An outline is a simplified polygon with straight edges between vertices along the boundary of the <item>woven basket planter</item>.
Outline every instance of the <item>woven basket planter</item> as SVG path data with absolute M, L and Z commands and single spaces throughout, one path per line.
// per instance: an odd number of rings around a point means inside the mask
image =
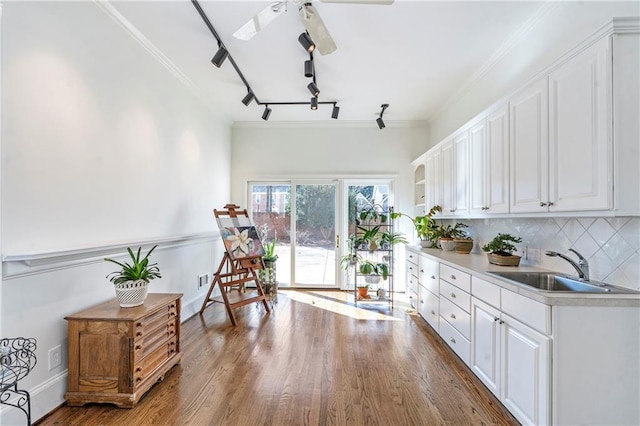
M 121 307 L 135 307 L 143 304 L 147 296 L 148 282 L 143 280 L 138 280 L 136 281 L 129 281 L 115 285 L 116 295 L 119 301 Z
M 456 253 L 464 254 L 468 254 L 472 251 L 473 247 L 473 240 L 465 239 L 454 239 L 455 245 L 455 249 Z
M 506 256 L 499 255 L 494 253 L 487 253 L 489 263 L 501 266 L 519 266 L 520 261 L 521 257 L 516 255 Z

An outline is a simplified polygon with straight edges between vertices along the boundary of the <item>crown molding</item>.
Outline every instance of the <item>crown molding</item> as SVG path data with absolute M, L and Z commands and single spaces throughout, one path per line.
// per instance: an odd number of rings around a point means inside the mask
M 188 91 L 206 106 L 212 114 L 228 125 L 232 123 L 230 119 L 220 114 L 217 108 L 209 102 L 207 98 L 203 95 L 203 91 L 199 89 L 175 63 L 174 63 L 158 48 L 138 29 L 127 19 L 111 4 L 109 0 L 93 0 L 94 4 L 109 17 L 115 22 L 128 34 L 154 59 L 182 84 L 186 87 Z
M 378 130 L 375 120 L 367 121 L 323 120 L 325 121 L 237 121 L 233 123 L 232 128 L 314 128 L 369 128 Z M 394 121 L 384 120 L 385 124 L 387 128 L 421 128 L 428 129 L 428 122 L 424 121 Z
M 511 37 L 506 40 L 472 76 L 459 90 L 455 93 L 435 112 L 426 120 L 429 122 L 436 118 L 462 97 L 466 93 L 476 85 L 478 81 L 490 73 L 497 64 L 510 52 L 521 43 L 532 30 L 553 10 L 561 3 L 553 0 L 547 0 Z

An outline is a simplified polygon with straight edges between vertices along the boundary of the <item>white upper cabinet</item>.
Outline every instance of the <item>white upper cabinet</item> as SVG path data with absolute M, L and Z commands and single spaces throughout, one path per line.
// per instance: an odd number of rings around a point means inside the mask
M 451 139 L 443 143 L 441 147 L 441 159 L 442 193 L 441 198 L 442 216 L 450 216 L 454 214 L 456 198 L 455 193 L 455 177 L 454 160 L 455 158 L 453 140 Z
M 490 213 L 507 213 L 509 209 L 509 163 L 508 107 L 506 104 L 469 129 L 469 169 L 470 213 L 474 215 Z
M 549 75 L 549 193 L 550 211 L 602 210 L 611 208 L 611 194 L 610 190 L 612 157 L 611 152 L 611 109 L 610 105 L 611 93 L 611 60 L 610 39 L 606 37 L 571 59 Z
M 465 131 L 455 136 L 453 141 L 454 149 L 454 180 L 453 184 L 455 201 L 453 214 L 457 216 L 467 216 L 469 213 L 469 192 L 468 188 L 469 182 L 469 156 L 468 152 L 469 142 L 469 132 Z
M 513 96 L 509 102 L 510 128 L 510 209 L 512 213 L 526 212 L 547 211 L 549 198 L 548 185 L 548 100 L 547 79 L 544 78 L 528 86 Z
M 425 210 L 427 211 L 435 205 L 442 205 L 442 155 L 441 150 L 438 148 L 429 152 L 425 160 Z

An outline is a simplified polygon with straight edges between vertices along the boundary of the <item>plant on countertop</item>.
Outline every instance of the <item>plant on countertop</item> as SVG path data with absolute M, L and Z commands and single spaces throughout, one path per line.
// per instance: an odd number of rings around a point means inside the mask
M 488 252 L 488 259 L 489 263 L 502 266 L 519 266 L 521 257 L 513 254 L 517 249 L 513 243 L 519 243 L 523 240 L 519 237 L 515 237 L 509 234 L 505 234 L 499 233 L 493 240 L 482 247 L 483 251 Z
M 435 205 L 424 215 L 412 217 L 407 214 L 399 212 L 393 212 L 390 216 L 394 219 L 404 216 L 410 219 L 412 222 L 420 240 L 425 241 L 435 241 L 436 237 L 435 232 L 437 228 L 434 217 L 435 214 L 442 211 L 440 205 Z
M 132 262 L 131 264 L 124 262 L 122 263 L 106 257 L 104 260 L 114 263 L 120 266 L 121 270 L 113 272 L 107 275 L 108 279 L 115 284 L 121 284 L 130 281 L 136 281 L 141 280 L 147 283 L 151 280 L 157 278 L 161 278 L 160 272 L 157 263 L 149 264 L 149 256 L 157 246 L 156 244 L 146 255 L 144 258 L 140 259 L 141 251 L 141 247 L 139 247 L 136 256 L 130 248 L 126 248 L 129 254 Z
M 468 237 L 467 231 L 464 229 L 468 228 L 468 225 L 459 222 L 454 225 L 441 225 L 436 232 L 439 238 L 443 238 L 454 239 L 456 238 L 461 239 L 467 239 Z
M 504 256 L 511 256 L 518 250 L 512 243 L 519 243 L 523 240 L 519 237 L 515 237 L 509 234 L 505 234 L 499 233 L 492 241 L 484 245 L 482 248 L 483 251 Z

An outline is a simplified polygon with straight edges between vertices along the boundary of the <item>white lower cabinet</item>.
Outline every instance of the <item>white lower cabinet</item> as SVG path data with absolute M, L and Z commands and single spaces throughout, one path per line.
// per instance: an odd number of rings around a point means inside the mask
M 492 392 L 518 420 L 524 424 L 550 424 L 550 387 L 549 380 L 550 374 L 551 338 L 543 334 L 504 313 L 499 309 L 473 297 L 471 311 L 471 353 L 470 366 L 474 372 Z M 474 277 L 472 282 L 478 282 L 487 283 Z M 501 292 L 510 292 L 502 288 Z
M 431 326 L 434 330 L 439 331 L 439 297 L 420 284 L 419 286 L 418 297 L 418 312 Z

